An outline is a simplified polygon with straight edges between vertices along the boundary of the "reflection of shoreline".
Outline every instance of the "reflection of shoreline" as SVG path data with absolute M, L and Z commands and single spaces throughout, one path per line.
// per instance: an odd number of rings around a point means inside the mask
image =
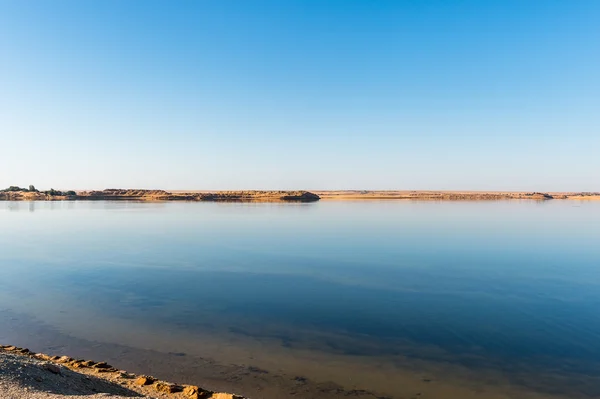
M 562 398 L 557 382 L 564 379 L 563 391 L 571 398 L 578 397 L 573 390 L 568 376 L 536 375 L 520 372 L 521 384 L 526 380 L 531 389 L 511 381 L 500 371 L 468 369 L 460 366 L 398 357 L 393 358 L 340 355 L 282 347 L 278 340 L 259 340 L 220 332 L 199 335 L 171 329 L 162 331 L 83 311 L 76 315 L 69 309 L 53 322 L 54 328 L 23 315 L 0 311 L 0 339 L 17 345 L 28 346 L 37 351 L 64 352 L 71 356 L 107 360 L 116 366 L 138 373 L 151 373 L 161 378 L 181 383 L 197 384 L 201 381 L 210 381 L 209 389 L 241 392 L 251 397 L 280 398 L 299 388 L 298 381 L 302 382 L 302 389 L 315 398 L 340 398 L 354 390 L 372 390 L 377 392 L 376 396 L 409 397 L 419 393 L 431 398 L 459 397 L 464 398 Z M 580 387 L 590 386 L 590 382 L 578 381 Z M 541 393 L 551 389 L 555 395 Z M 269 391 L 273 392 L 272 397 L 264 394 Z M 543 382 L 550 382 L 551 386 L 544 386 Z M 259 390 L 252 395 L 253 388 Z M 370 394 L 363 397 L 374 397 Z

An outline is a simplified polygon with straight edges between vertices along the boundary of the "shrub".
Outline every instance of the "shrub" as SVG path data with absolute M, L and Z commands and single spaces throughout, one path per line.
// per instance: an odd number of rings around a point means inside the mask
M 61 191 L 55 190 L 52 188 L 50 190 L 43 192 L 46 194 L 52 196 L 61 196 L 64 194 Z
M 27 189 L 18 187 L 19 186 L 10 186 L 10 187 L 4 190 L 5 191 L 10 192 L 27 191 L 28 191 Z

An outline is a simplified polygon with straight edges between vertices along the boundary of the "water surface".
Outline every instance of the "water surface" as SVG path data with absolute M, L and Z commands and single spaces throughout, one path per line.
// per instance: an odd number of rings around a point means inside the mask
M 479 395 L 600 397 L 600 314 L 600 202 L 555 201 L 447 202 L 373 201 L 323 202 L 304 204 L 236 203 L 41 202 L 0 202 L 0 291 L 0 309 L 27 316 L 71 338 L 208 357 L 218 363 L 250 364 L 273 373 L 307 376 L 311 381 L 332 381 L 346 389 L 364 390 L 394 397 L 451 397 L 452 387 Z M 11 337 L 7 321 L 0 328 L 0 336 Z

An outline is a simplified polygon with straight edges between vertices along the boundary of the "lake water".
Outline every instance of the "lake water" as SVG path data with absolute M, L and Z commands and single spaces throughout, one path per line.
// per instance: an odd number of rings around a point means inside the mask
M 128 367 L 168 377 L 242 391 L 253 398 L 316 397 L 462 398 L 477 397 L 501 398 L 600 397 L 600 202 L 558 200 L 481 202 L 340 201 L 300 204 L 246 203 L 0 202 L 0 340 L 45 352 L 76 352 L 109 359 L 119 367 Z

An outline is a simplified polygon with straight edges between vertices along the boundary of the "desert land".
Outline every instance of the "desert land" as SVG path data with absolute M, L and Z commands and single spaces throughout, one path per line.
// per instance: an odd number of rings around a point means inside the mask
M 219 191 L 209 191 L 179 190 L 175 191 L 140 189 L 113 189 L 82 191 L 72 191 L 52 190 L 43 191 L 21 188 L 17 186 L 12 186 L 0 192 L 0 200 L 15 201 L 98 200 L 174 201 L 213 201 L 274 202 L 313 202 L 321 200 L 446 200 L 454 201 L 469 200 L 552 200 L 558 199 L 581 200 L 600 200 L 600 192 L 567 192 L 467 191 L 418 191 L 414 190 L 392 191 L 349 190 L 329 191 L 309 191 L 299 190 L 293 191 L 271 190 Z

